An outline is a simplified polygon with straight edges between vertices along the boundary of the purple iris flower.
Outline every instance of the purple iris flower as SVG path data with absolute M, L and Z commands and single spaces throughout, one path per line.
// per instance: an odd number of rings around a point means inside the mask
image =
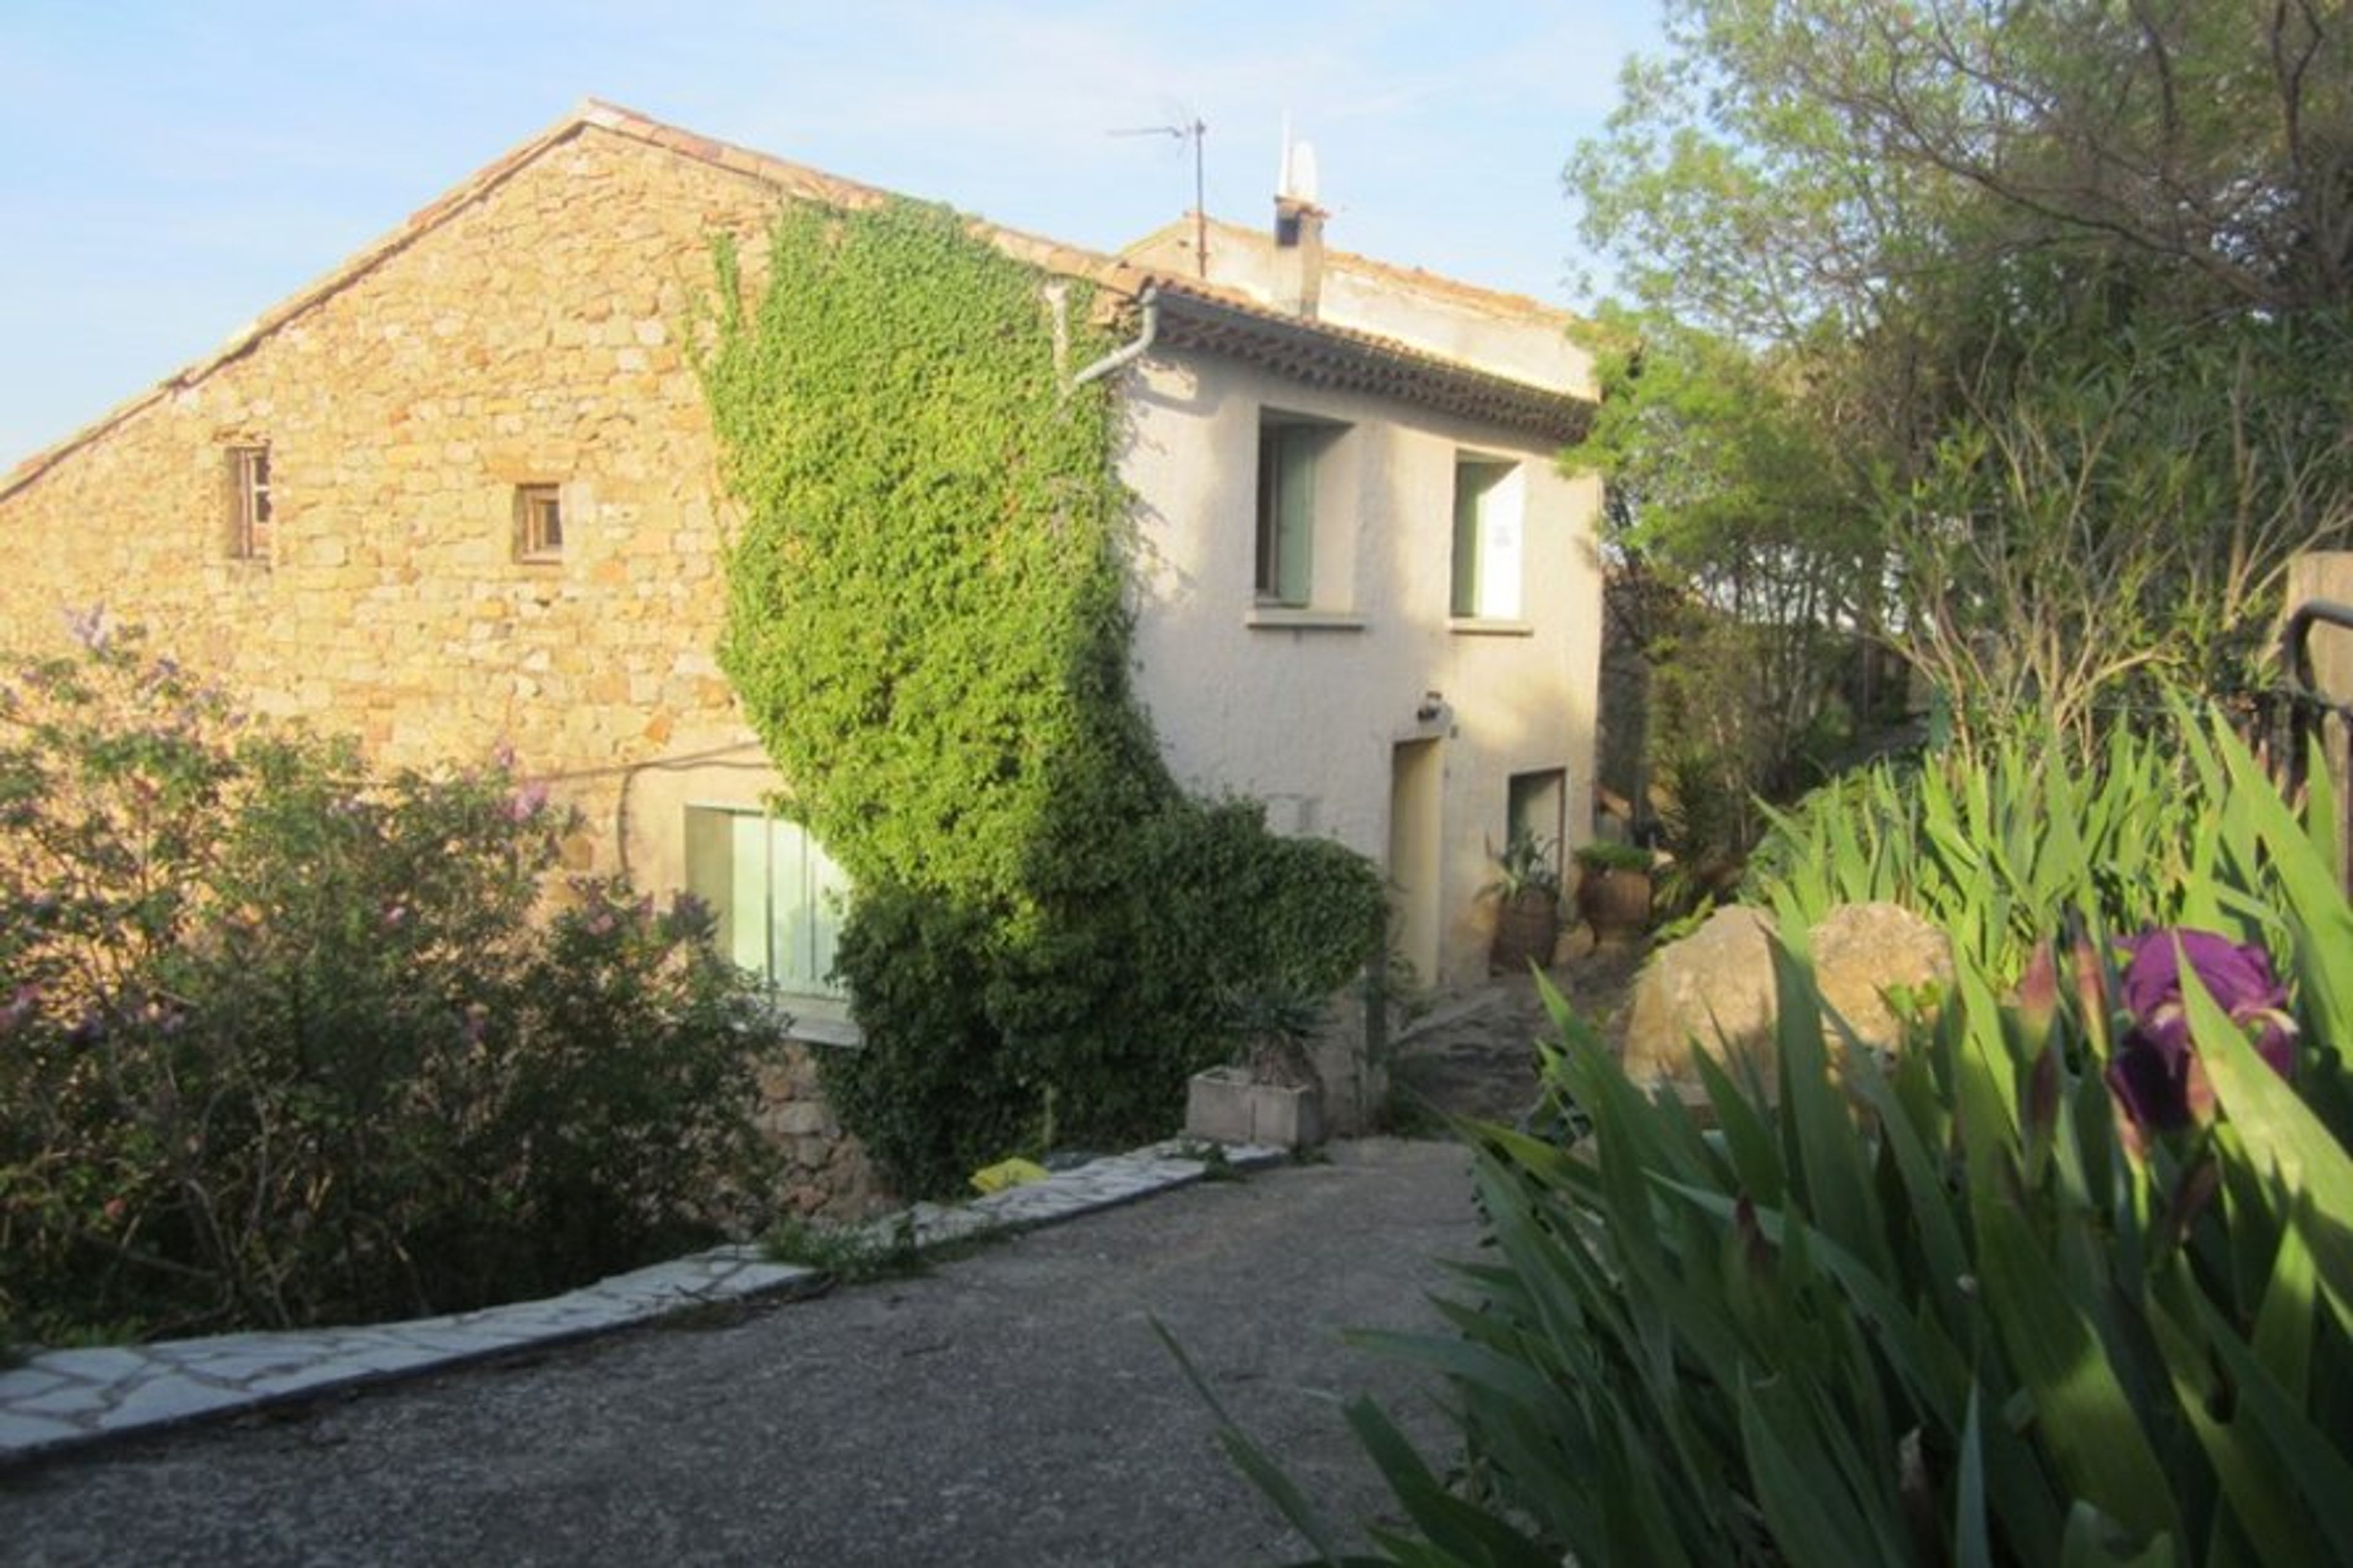
M 2144 1134 L 2167 1132 L 2211 1119 L 2214 1097 L 2194 1051 L 2182 991 L 2180 965 L 2185 959 L 2211 996 L 2238 1025 L 2253 1027 L 2255 1049 L 2283 1079 L 2291 1075 L 2296 1027 L 2285 1012 L 2286 988 L 2274 974 L 2266 953 L 2256 945 L 2235 943 L 2214 932 L 2181 928 L 2157 928 L 2125 941 L 2124 1000 L 2134 1025 L 2111 1057 L 2105 1079 L 2135 1131 Z

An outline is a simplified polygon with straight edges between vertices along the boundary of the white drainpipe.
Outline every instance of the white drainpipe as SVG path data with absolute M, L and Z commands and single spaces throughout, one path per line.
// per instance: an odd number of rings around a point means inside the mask
M 1155 285 L 1147 287 L 1139 298 L 1143 314 L 1140 333 L 1136 340 L 1114 351 L 1077 373 L 1069 384 L 1072 389 L 1129 364 L 1149 351 L 1155 340 L 1158 324 L 1158 289 Z

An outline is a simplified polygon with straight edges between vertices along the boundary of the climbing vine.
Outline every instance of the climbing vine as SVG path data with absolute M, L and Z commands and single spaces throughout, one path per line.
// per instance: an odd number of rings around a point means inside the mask
M 1241 984 L 1335 989 L 1377 943 L 1382 895 L 1372 869 L 1336 845 L 1275 838 L 1248 808 L 1193 802 L 1172 782 L 1133 693 L 1124 555 L 1130 499 L 1115 469 L 1116 410 L 1103 383 L 1071 386 L 1069 371 L 1114 346 L 1076 283 L 1058 307 L 1039 271 L 998 251 L 949 209 L 892 201 L 857 212 L 789 206 L 773 226 L 756 300 L 733 248 L 718 249 L 718 290 L 701 367 L 729 483 L 746 516 L 732 551 L 721 663 L 787 784 L 780 805 L 825 843 L 856 887 L 839 958 L 868 1047 L 829 1059 L 828 1086 L 848 1124 L 908 1191 L 938 1188 L 1014 1146 L 1157 1134 L 1173 1121 L 1186 1074 L 1219 1054 L 1214 991 Z M 1240 861 L 1262 897 L 1237 910 L 1232 876 L 1206 886 L 1198 868 Z

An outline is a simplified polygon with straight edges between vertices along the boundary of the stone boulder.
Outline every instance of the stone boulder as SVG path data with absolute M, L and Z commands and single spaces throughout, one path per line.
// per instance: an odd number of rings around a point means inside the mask
M 1924 918 L 1893 903 L 1871 903 L 1837 908 L 1810 931 L 1816 981 L 1824 1007 L 1845 1024 L 1847 1033 L 1862 1047 L 1889 1054 L 1902 1042 L 1901 1024 L 1885 998 L 1888 991 L 1933 985 L 1948 991 L 1955 977 L 1950 945 L 1943 931 Z M 1834 1042 L 1841 1037 L 1834 1025 L 1830 1031 Z
M 1672 1084 L 1690 1100 L 1701 1097 L 1691 1051 L 1702 1048 L 1730 1068 L 1736 1081 L 1752 1066 L 1769 1096 L 1777 1081 L 1776 996 L 1772 961 L 1772 921 L 1757 910 L 1736 906 L 1717 910 L 1693 935 L 1655 952 L 1637 980 L 1630 1005 L 1622 1061 L 1630 1078 L 1640 1086 Z M 1884 995 L 1892 988 L 1950 984 L 1953 971 L 1948 942 L 1937 927 L 1893 904 L 1866 904 L 1836 909 L 1810 932 L 1816 980 L 1827 1011 L 1826 1030 L 1836 1053 L 1849 1036 L 1866 1048 L 1891 1051 L 1901 1038 L 1897 1020 Z
M 1623 1064 L 1630 1078 L 1641 1088 L 1662 1082 L 1697 1083 L 1688 1061 L 1694 1039 L 1704 1041 L 1710 1054 L 1729 1064 L 1753 1058 L 1770 1070 L 1774 1000 L 1769 939 L 1771 922 L 1761 911 L 1743 906 L 1717 908 L 1696 931 L 1653 952 L 1637 977 L 1628 1010 Z

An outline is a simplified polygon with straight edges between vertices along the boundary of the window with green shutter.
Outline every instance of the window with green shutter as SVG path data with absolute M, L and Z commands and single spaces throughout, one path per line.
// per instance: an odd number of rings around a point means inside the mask
M 1451 616 L 1461 618 L 1508 619 L 1521 615 L 1521 567 L 1516 493 L 1507 483 L 1514 475 L 1514 463 L 1464 455 L 1457 458 L 1454 482 Z
M 1260 603 L 1304 608 L 1314 601 L 1314 563 L 1316 526 L 1316 468 L 1333 444 L 1340 426 L 1269 413 L 1261 414 L 1259 450 L 1255 591 Z

